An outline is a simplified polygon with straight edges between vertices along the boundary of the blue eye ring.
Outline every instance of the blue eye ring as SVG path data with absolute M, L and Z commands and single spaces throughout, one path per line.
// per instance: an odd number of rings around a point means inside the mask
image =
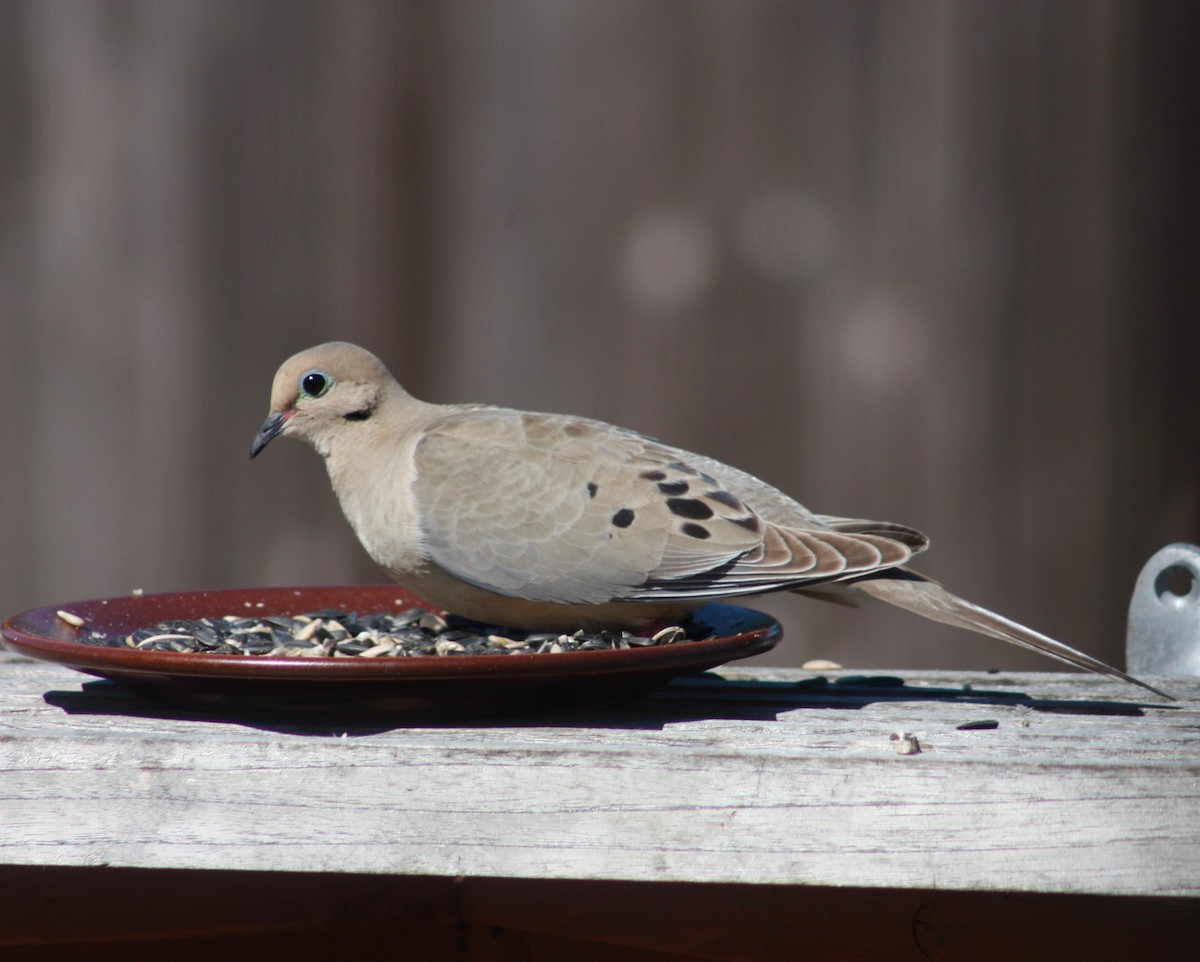
M 299 385 L 302 395 L 311 398 L 319 398 L 328 391 L 333 381 L 327 374 L 318 370 L 311 370 L 306 372 L 300 377 Z

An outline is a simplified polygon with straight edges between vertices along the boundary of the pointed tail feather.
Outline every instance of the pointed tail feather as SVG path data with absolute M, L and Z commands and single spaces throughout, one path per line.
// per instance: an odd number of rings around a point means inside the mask
M 879 575 L 849 582 L 848 586 L 879 599 L 930 619 L 997 638 L 1046 655 L 1075 666 L 1137 685 L 1159 696 L 1174 700 L 1173 696 L 1093 657 L 950 593 L 940 585 L 908 569 L 894 569 Z

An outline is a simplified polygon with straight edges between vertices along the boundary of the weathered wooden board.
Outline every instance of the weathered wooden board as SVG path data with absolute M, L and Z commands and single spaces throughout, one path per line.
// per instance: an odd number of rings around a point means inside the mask
M 901 687 L 815 686 L 806 672 L 735 668 L 681 682 L 634 706 L 511 722 L 456 726 L 313 724 L 264 719 L 222 720 L 156 706 L 67 670 L 2 654 L 0 658 L 0 864 L 339 872 L 408 875 L 667 881 L 1200 896 L 1200 681 L 1170 682 L 1182 700 L 1164 704 L 1106 680 L 1077 675 L 908 673 Z M 898 756 L 889 737 L 897 730 L 914 732 L 923 749 L 917 755 Z M 956 726 L 987 718 L 1000 723 L 996 729 L 961 730 Z

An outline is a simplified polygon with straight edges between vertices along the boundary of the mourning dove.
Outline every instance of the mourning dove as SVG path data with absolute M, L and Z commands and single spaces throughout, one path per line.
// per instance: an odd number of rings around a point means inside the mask
M 1164 694 L 1099 660 L 955 596 L 905 565 L 929 544 L 923 533 L 901 525 L 814 514 L 788 496 L 746 472 L 600 421 L 479 405 L 434 405 L 408 395 L 376 356 L 350 343 L 326 343 L 285 360 L 273 382 L 270 413 L 250 447 L 253 458 L 276 436 L 291 436 L 309 443 L 323 459 L 344 513 L 369 555 L 397 581 L 434 605 L 484 623 L 536 630 L 627 628 L 679 618 L 708 601 L 783 590 L 836 599 L 863 593 L 937 621 L 989 635 Z

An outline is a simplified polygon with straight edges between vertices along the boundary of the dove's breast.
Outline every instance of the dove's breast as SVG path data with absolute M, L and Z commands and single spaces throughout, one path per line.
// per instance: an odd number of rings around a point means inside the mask
M 380 439 L 366 458 L 327 459 L 331 483 L 344 513 L 359 540 L 372 559 L 396 578 L 420 569 L 425 561 L 424 539 L 415 491 L 414 451 L 418 442 L 417 434 L 405 437 Z

